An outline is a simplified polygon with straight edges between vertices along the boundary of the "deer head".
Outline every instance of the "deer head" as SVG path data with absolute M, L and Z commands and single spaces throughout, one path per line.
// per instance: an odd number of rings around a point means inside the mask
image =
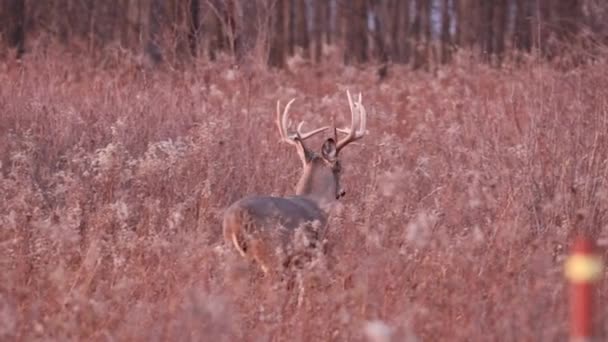
M 344 196 L 346 192 L 340 185 L 340 177 L 342 169 L 339 157 L 342 150 L 350 143 L 360 139 L 364 136 L 366 128 L 366 113 L 360 94 L 354 103 L 348 90 L 347 94 L 351 115 L 351 127 L 344 129 L 333 128 L 333 137 L 327 138 L 322 145 L 319 153 L 310 149 L 305 145 L 304 141 L 312 136 L 330 129 L 329 125 L 307 132 L 301 131 L 305 121 L 299 123 L 296 130 L 290 131 L 290 123 L 288 117 L 290 107 L 295 100 L 289 101 L 281 114 L 280 101 L 277 101 L 277 116 L 276 121 L 282 141 L 295 146 L 303 167 L 303 171 L 296 187 L 296 195 L 308 197 L 316 202 L 321 206 L 327 205 Z M 338 133 L 345 134 L 344 138 L 338 140 Z

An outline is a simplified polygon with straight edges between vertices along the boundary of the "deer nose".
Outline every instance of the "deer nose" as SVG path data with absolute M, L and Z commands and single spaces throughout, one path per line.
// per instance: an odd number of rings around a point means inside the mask
M 340 198 L 345 196 L 346 193 L 345 190 L 340 190 L 337 194 L 336 199 L 340 199 Z

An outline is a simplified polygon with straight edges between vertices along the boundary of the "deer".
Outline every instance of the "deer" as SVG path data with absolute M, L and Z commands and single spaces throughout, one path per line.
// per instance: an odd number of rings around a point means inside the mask
M 321 233 L 325 230 L 331 210 L 336 202 L 345 196 L 346 192 L 341 186 L 340 179 L 342 168 L 339 156 L 343 149 L 351 143 L 364 137 L 366 130 L 366 111 L 362 103 L 361 93 L 353 103 L 350 92 L 346 91 L 351 114 L 351 127 L 346 129 L 337 128 L 333 125 L 333 137 L 326 138 L 321 147 L 320 152 L 316 152 L 306 146 L 304 141 L 331 128 L 327 125 L 307 132 L 301 131 L 305 121 L 300 122 L 295 130 L 290 130 L 289 110 L 296 98 L 291 98 L 281 114 L 280 100 L 277 101 L 276 122 L 281 141 L 294 146 L 302 163 L 302 172 L 296 186 L 294 195 L 282 197 L 274 196 L 247 196 L 235 202 L 224 211 L 222 227 L 225 242 L 235 248 L 242 257 L 259 266 L 265 276 L 270 272 L 284 269 L 297 259 L 299 251 L 294 251 L 294 240 L 297 235 L 304 236 L 305 248 L 319 248 Z M 338 139 L 338 133 L 345 134 L 342 139 Z

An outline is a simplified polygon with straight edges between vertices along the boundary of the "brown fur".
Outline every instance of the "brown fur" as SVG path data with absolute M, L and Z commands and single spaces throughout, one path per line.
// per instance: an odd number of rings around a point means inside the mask
M 301 252 L 302 247 L 315 247 L 319 244 L 318 240 L 321 235 L 318 231 L 326 224 L 326 216 L 312 201 L 304 197 L 281 198 L 277 197 L 247 197 L 235 203 L 224 212 L 223 232 L 226 243 L 234 246 L 241 256 L 257 263 L 266 274 L 272 269 L 278 271 L 290 265 L 295 255 Z M 305 246 L 294 245 L 294 235 L 297 229 L 302 229 L 309 243 Z M 291 219 L 285 219 L 289 213 Z

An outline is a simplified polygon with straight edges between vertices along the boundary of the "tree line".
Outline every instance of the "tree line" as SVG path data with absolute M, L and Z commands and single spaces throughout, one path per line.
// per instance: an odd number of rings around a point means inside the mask
M 459 48 L 469 51 L 489 63 L 500 64 L 504 57 L 516 53 L 536 53 L 549 59 L 559 57 L 575 44 L 589 48 L 606 42 L 608 10 L 605 0 L 123 0 L 107 1 L 85 0 L 3 0 L 0 9 L 0 42 L 3 51 L 15 51 L 17 57 L 46 44 L 59 43 L 76 51 L 97 54 L 109 47 L 117 47 L 145 55 L 155 63 L 180 63 L 202 57 L 214 60 L 223 55 L 239 61 L 250 59 L 283 68 L 288 57 L 296 55 L 313 63 L 325 62 L 329 51 L 338 51 L 342 64 L 358 64 L 370 62 L 407 64 L 417 69 L 440 63 L 448 63 Z

